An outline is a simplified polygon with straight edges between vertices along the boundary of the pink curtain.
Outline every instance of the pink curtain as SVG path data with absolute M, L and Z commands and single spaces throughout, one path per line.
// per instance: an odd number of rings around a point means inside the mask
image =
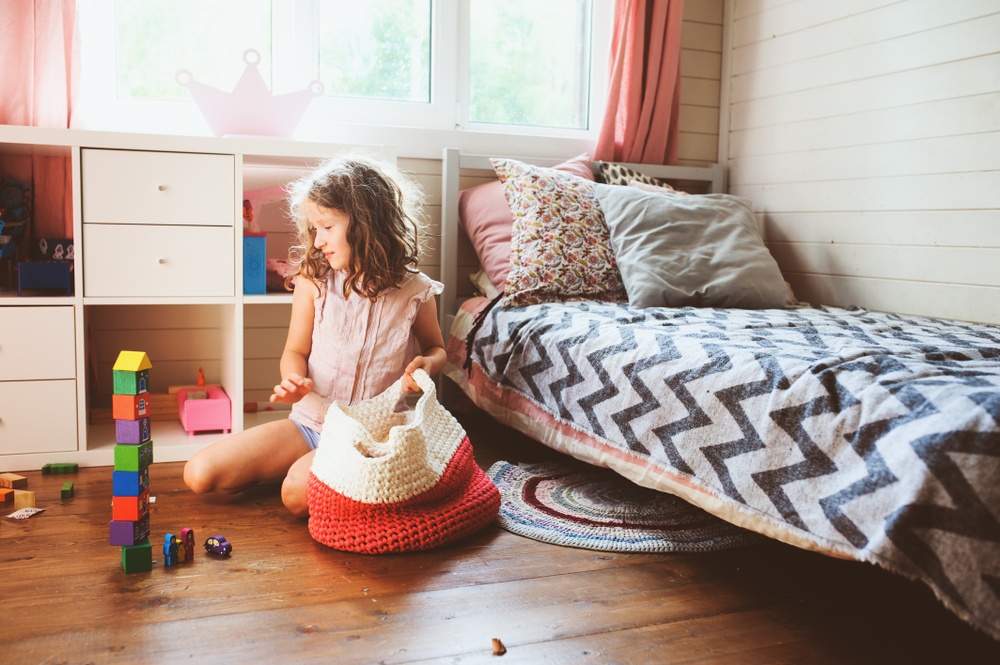
M 5 26 L 0 49 L 0 124 L 60 128 L 70 128 L 78 78 L 79 46 L 75 0 L 3 0 L 0 4 L 0 25 Z M 0 174 L 25 181 L 30 185 L 33 201 L 33 217 L 28 233 L 33 237 L 72 237 L 71 163 L 67 157 L 16 155 L 0 155 Z
M 596 160 L 656 164 L 674 164 L 677 160 L 681 35 L 683 0 L 617 0 L 610 63 L 609 95 L 595 155 Z

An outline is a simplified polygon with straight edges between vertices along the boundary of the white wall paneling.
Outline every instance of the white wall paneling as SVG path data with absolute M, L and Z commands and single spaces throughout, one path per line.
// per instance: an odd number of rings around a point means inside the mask
M 954 2 L 854 0 L 831 3 L 820 0 L 731 0 L 727 143 L 730 192 L 750 198 L 765 227 L 770 248 L 801 300 L 1000 324 L 1000 236 L 1000 6 L 992 0 L 958 0 Z

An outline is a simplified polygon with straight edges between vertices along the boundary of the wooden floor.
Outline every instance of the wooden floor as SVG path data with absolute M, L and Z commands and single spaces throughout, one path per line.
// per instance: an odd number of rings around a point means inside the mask
M 68 476 L 24 472 L 44 512 L 26 521 L 0 518 L 0 664 L 185 662 L 454 663 L 1000 663 L 1000 645 L 953 618 L 925 587 L 862 564 L 835 560 L 775 543 L 722 553 L 689 555 L 616 554 L 552 546 L 511 534 L 492 526 L 457 546 L 429 553 L 371 556 L 334 552 L 310 540 L 305 524 L 285 512 L 274 488 L 263 488 L 235 498 L 195 496 L 183 487 L 180 463 L 152 467 L 154 567 L 151 573 L 123 574 L 118 548 L 107 545 L 112 470 L 92 467 Z M 555 455 L 480 416 L 460 413 L 484 467 L 496 460 L 539 461 Z M 193 561 L 169 568 L 162 566 L 156 540 L 185 527 L 194 528 L 199 551 Z M 231 559 L 211 558 L 199 546 L 215 532 L 225 534 L 235 547 Z M 65 479 L 75 482 L 76 497 L 60 501 L 60 488 Z M 492 655 L 491 638 L 500 638 L 508 650 L 502 657 Z

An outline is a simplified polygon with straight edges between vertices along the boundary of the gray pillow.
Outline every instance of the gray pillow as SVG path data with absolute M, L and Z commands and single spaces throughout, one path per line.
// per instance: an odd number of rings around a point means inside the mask
M 780 270 L 760 237 L 749 200 L 725 194 L 677 195 L 646 192 L 636 188 L 598 184 L 594 190 L 605 218 L 630 304 L 637 307 L 668 306 L 724 307 L 750 309 L 781 308 L 793 305 Z

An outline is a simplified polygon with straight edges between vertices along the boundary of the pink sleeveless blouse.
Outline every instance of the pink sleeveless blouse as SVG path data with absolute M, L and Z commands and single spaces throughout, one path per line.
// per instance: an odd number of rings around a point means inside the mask
M 380 394 L 401 376 L 406 365 L 421 352 L 412 329 L 417 312 L 423 303 L 442 292 L 443 285 L 420 272 L 410 273 L 399 287 L 388 290 L 373 301 L 351 293 L 345 298 L 343 294 L 344 271 L 331 271 L 316 300 L 311 350 L 308 362 L 309 377 L 314 381 L 314 390 L 292 406 L 290 419 L 317 431 L 321 430 L 325 415 L 332 402 L 351 405 Z

